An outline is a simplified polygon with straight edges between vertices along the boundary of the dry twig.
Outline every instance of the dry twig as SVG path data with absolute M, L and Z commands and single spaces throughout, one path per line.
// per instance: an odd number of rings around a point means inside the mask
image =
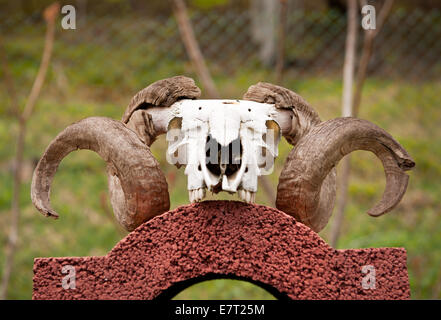
M 186 6 L 184 0 L 174 0 L 173 10 L 176 18 L 183 42 L 187 52 L 204 87 L 210 99 L 219 98 L 219 94 L 208 69 L 206 65 L 205 60 L 202 54 L 189 19 Z
M 355 65 L 355 56 L 357 36 L 357 4 L 356 0 L 348 0 L 348 24 L 346 40 L 345 56 L 343 72 L 343 92 L 342 117 L 348 117 L 352 116 L 353 82 L 353 76 Z M 347 182 L 349 174 L 350 158 L 346 157 L 342 162 L 342 173 L 339 187 L 337 191 L 338 193 L 336 211 L 337 209 L 331 231 L 331 245 L 335 247 L 338 239 L 344 212 L 347 201 L 347 191 L 348 187 Z
M 383 27 L 384 23 L 392 8 L 394 0 L 386 0 L 381 9 L 376 22 L 376 30 L 366 30 L 364 36 L 362 52 L 356 76 L 355 85 L 355 91 L 352 98 L 352 105 L 350 114 L 343 113 L 343 116 L 352 116 L 357 117 L 359 113 L 364 82 L 366 78 L 367 68 L 373 52 L 373 46 L 375 38 Z M 337 210 L 331 231 L 331 244 L 334 248 L 337 246 L 345 211 L 347 205 L 350 168 L 350 154 L 343 161 L 341 169 L 342 173 L 339 183 L 338 193 L 339 194 L 336 206 Z M 362 6 L 367 4 L 366 0 L 362 0 L 360 4 Z M 352 91 L 352 84 L 351 86 L 351 93 Z
M 19 130 L 16 143 L 16 152 L 14 162 L 14 177 L 13 194 L 11 204 L 11 223 L 6 251 L 5 263 L 2 281 L 0 285 L 0 299 L 5 299 L 7 295 L 7 291 L 11 274 L 18 238 L 18 230 L 20 214 L 20 208 L 19 199 L 21 187 L 21 174 L 23 162 L 23 153 L 26 134 L 27 122 L 31 116 L 44 82 L 49 65 L 52 53 L 55 31 L 55 21 L 60 9 L 57 1 L 45 9 L 43 15 L 47 25 L 43 55 L 39 69 L 23 111 L 21 112 L 16 95 L 15 90 L 10 91 L 12 104 L 13 112 L 17 117 L 19 122 Z M 8 86 L 13 88 L 13 82 L 8 71 L 6 58 L 3 58 L 3 64 L 5 71 L 5 78 Z

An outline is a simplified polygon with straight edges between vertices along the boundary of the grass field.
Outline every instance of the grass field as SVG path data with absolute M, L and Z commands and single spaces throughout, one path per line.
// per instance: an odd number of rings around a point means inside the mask
M 26 139 L 24 181 L 20 199 L 22 211 L 20 223 L 20 237 L 8 297 L 12 299 L 30 299 L 32 292 L 32 267 L 34 257 L 80 256 L 105 255 L 126 233 L 117 226 L 108 199 L 104 162 L 94 153 L 87 151 L 72 153 L 62 162 L 53 184 L 52 205 L 62 216 L 57 220 L 50 220 L 39 214 L 30 201 L 30 181 L 33 167 L 52 138 L 70 123 L 89 116 L 105 116 L 120 119 L 129 100 L 137 91 L 155 80 L 179 74 L 195 77 L 189 64 L 176 62 L 136 48 L 106 48 L 87 42 L 73 45 L 59 40 L 55 47 L 53 62 L 34 115 L 30 121 Z M 398 80 L 370 79 L 366 83 L 360 117 L 372 121 L 392 134 L 407 150 L 416 162 L 416 167 L 412 172 L 407 193 L 401 203 L 392 213 L 377 219 L 369 217 L 365 212 L 381 196 L 385 183 L 380 161 L 371 153 L 357 151 L 352 158 L 353 174 L 350 181 L 350 201 L 345 219 L 339 248 L 392 247 L 406 247 L 408 254 L 408 266 L 413 299 L 441 298 L 441 202 L 441 112 L 439 95 L 441 82 L 417 83 L 406 82 L 404 77 Z M 12 162 L 18 125 L 8 111 L 10 100 L 2 81 L 0 88 L 0 246 L 5 249 L 7 237 L 12 187 Z M 4 38 L 6 53 L 20 99 L 23 105 L 38 67 L 42 45 L 41 30 L 34 29 L 20 30 Z M 301 94 L 318 112 L 324 121 L 339 116 L 341 99 L 341 81 L 338 75 L 333 77 L 286 77 L 284 85 Z M 230 280 L 217 280 L 198 284 L 182 292 L 177 298 L 203 299 L 222 298 L 272 298 L 270 294 L 249 283 Z M 259 81 L 274 81 L 272 73 L 267 70 L 246 68 L 228 76 L 211 65 L 217 86 L 224 98 L 240 98 L 249 86 Z M 168 179 L 172 209 L 188 202 L 185 174 L 165 161 L 165 140 L 163 136 L 152 149 Z M 275 189 L 282 164 L 291 148 L 284 140 L 280 146 L 279 153 L 274 172 L 270 177 Z M 257 203 L 270 204 L 265 195 L 259 190 Z M 4 263 L 4 250 L 0 250 L 0 276 Z M 329 235 L 329 225 L 320 234 L 326 241 Z M 216 199 L 236 199 L 236 197 L 220 194 Z

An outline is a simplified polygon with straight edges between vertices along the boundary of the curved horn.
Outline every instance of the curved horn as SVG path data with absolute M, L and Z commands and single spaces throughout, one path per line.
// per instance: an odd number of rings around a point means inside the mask
M 106 161 L 110 198 L 115 215 L 118 220 L 127 230 L 131 231 L 145 221 L 169 209 L 169 198 L 166 180 L 157 163 L 150 151 L 149 147 L 158 135 L 166 132 L 168 123 L 171 117 L 171 111 L 168 107 L 178 100 L 184 98 L 194 99 L 200 96 L 200 90 L 195 84 L 193 79 L 182 76 L 178 76 L 161 80 L 150 85 L 136 94 L 132 99 L 127 108 L 121 122 L 106 118 L 95 117 L 85 119 L 68 127 L 55 138 L 46 150 L 34 173 L 31 189 L 31 196 L 34 204 L 40 212 L 47 216 L 58 217 L 57 213 L 51 208 L 49 198 L 51 182 L 62 159 L 71 152 L 78 149 L 89 149 L 95 151 Z
M 285 138 L 290 144 L 294 145 L 313 127 L 321 122 L 321 121 L 316 111 L 298 94 L 288 89 L 273 84 L 262 82 L 260 82 L 250 87 L 243 97 L 243 99 L 263 103 L 275 104 L 275 106 L 279 111 L 275 118 L 282 130 L 282 133 Z
M 134 130 L 145 143 L 150 146 L 158 135 L 166 133 L 169 120 L 172 118 L 171 111 L 168 107 L 180 99 L 195 99 L 201 96 L 201 91 L 196 85 L 193 79 L 183 76 L 173 77 L 157 81 L 140 91 L 133 97 L 126 110 L 122 118 L 122 122 L 126 124 L 130 129 Z
M 31 195 L 32 201 L 38 210 L 46 216 L 57 218 L 58 214 L 52 209 L 49 198 L 51 183 L 61 160 L 71 152 L 80 149 L 87 149 L 92 150 L 99 154 L 107 164 L 107 170 L 112 203 L 117 219 L 127 230 L 131 231 L 145 221 L 169 209 L 169 197 L 165 178 L 148 147 L 140 140 L 136 134 L 122 123 L 109 118 L 97 117 L 91 117 L 70 125 L 55 138 L 48 147 L 39 162 L 34 172 L 31 188 Z
M 280 176 L 277 194 L 276 207 L 291 215 L 317 232 L 324 228 L 332 212 L 335 195 L 335 177 L 334 168 L 341 158 L 355 150 L 364 150 L 373 152 L 382 162 L 386 177 L 386 187 L 380 202 L 367 212 L 372 216 L 379 216 L 393 209 L 400 201 L 406 190 L 409 176 L 403 171 L 410 170 L 415 164 L 404 148 L 385 131 L 369 121 L 349 117 L 347 118 L 338 118 L 321 123 L 312 128 L 297 144 L 295 148 L 290 152 Z

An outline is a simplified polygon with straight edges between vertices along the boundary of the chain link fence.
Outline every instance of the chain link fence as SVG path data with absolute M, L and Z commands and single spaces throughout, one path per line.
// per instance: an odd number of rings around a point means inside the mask
M 147 68 L 156 68 L 163 63 L 183 64 L 188 60 L 182 44 L 176 22 L 172 15 L 140 17 L 138 11 L 121 17 L 88 15 L 84 18 L 78 13 L 77 30 L 66 30 L 58 33 L 57 40 L 72 50 L 87 45 L 104 48 L 118 55 L 131 54 L 144 56 L 146 61 L 142 64 Z M 383 28 L 376 39 L 374 53 L 369 66 L 369 75 L 417 80 L 441 79 L 441 11 L 437 9 L 431 11 L 399 9 L 391 12 Z M 293 76 L 306 75 L 340 74 L 342 70 L 346 29 L 346 15 L 339 11 L 328 10 L 312 11 L 296 10 L 292 8 L 287 12 L 287 26 L 285 42 L 285 72 Z M 191 18 L 197 39 L 204 55 L 214 72 L 230 74 L 241 68 L 269 68 L 274 66 L 275 61 L 263 65 L 259 55 L 261 45 L 253 37 L 253 25 L 250 10 L 233 10 L 220 13 L 212 11 L 191 11 Z M 0 30 L 6 37 L 11 37 L 25 29 L 36 36 L 36 30 L 42 30 L 44 23 L 39 16 L 30 16 L 26 18 L 6 17 L 0 22 Z M 359 45 L 361 51 L 362 31 L 360 26 Z M 278 41 L 275 33 L 273 41 Z

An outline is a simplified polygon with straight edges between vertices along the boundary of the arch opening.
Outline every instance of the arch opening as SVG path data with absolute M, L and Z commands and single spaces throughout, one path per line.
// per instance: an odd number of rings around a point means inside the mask
M 233 274 L 227 274 L 229 275 L 222 274 L 210 273 L 205 275 L 193 278 L 178 282 L 172 285 L 155 298 L 155 300 L 170 300 L 176 298 L 180 293 L 193 286 L 204 282 L 216 280 L 220 280 L 224 279 L 241 281 L 249 283 L 256 286 L 265 291 L 274 299 L 281 300 L 290 300 L 286 294 L 281 292 L 275 288 L 267 284 L 244 277 L 237 276 Z M 248 299 L 245 296 L 244 299 Z

